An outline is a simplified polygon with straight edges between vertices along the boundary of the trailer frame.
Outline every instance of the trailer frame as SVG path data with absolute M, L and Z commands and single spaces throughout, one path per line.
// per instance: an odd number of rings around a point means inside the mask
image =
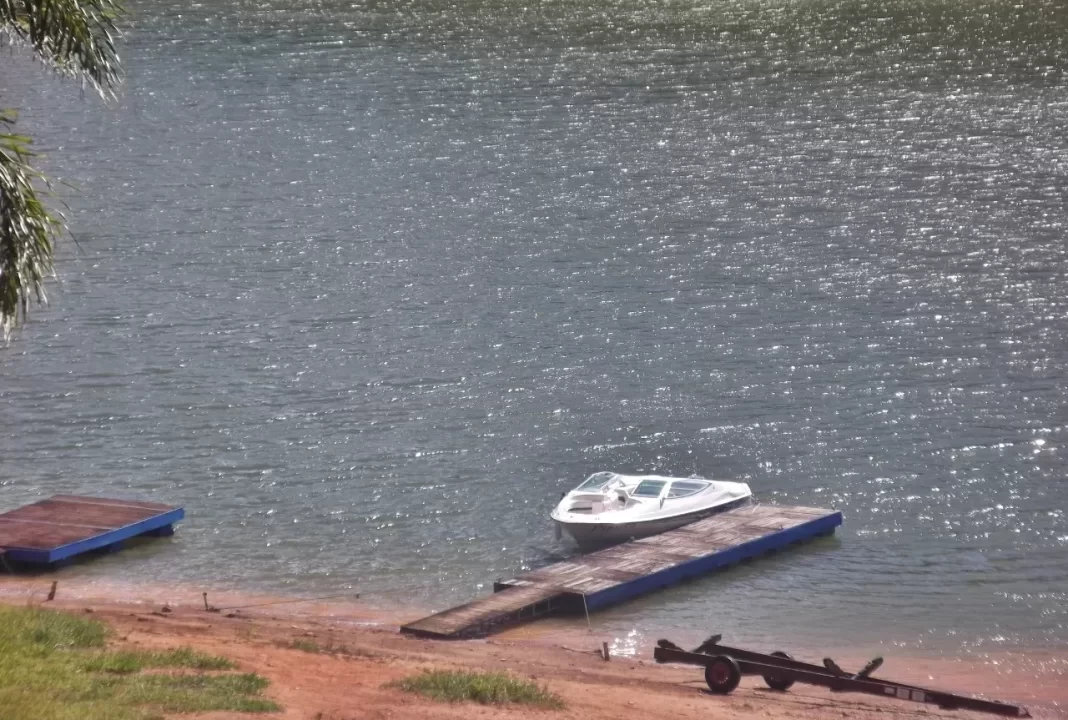
M 719 644 L 717 636 L 694 651 L 683 650 L 669 641 L 661 640 L 654 650 L 654 660 L 659 663 L 676 663 L 705 667 L 705 679 L 711 691 L 718 694 L 728 694 L 734 690 L 743 675 L 761 675 L 771 689 L 785 691 L 796 682 L 825 687 L 837 692 L 854 692 L 929 704 L 950 710 L 962 709 L 1013 717 L 1030 718 L 1030 713 L 1024 707 L 981 698 L 977 698 L 874 677 L 868 673 L 882 663 L 874 661 L 863 671 L 853 674 L 844 672 L 829 658 L 823 666 L 796 660 L 783 652 L 763 653 Z

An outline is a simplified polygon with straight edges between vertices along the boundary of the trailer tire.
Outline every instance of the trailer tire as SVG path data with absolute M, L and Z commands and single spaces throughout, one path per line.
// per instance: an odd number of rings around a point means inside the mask
M 719 655 L 712 657 L 705 669 L 705 680 L 711 692 L 718 694 L 728 694 L 738 687 L 742 674 L 740 666 L 735 659 L 728 656 Z
M 778 691 L 785 691 L 792 687 L 795 681 L 791 679 L 774 673 L 770 673 L 763 676 L 765 682 L 769 688 Z M 770 654 L 775 657 L 788 659 L 792 659 L 790 655 L 782 651 L 776 651 Z

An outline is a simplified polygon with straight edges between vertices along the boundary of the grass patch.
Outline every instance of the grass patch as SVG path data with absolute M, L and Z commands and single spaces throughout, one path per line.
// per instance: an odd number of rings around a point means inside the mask
M 287 647 L 309 653 L 318 653 L 323 652 L 323 648 L 317 643 L 315 641 L 303 639 L 294 639 Z
M 105 672 L 119 674 L 135 673 L 147 668 L 178 668 L 205 671 L 228 670 L 234 669 L 235 665 L 226 658 L 200 653 L 187 647 L 158 652 L 144 651 L 127 651 L 105 652 L 90 657 L 84 665 L 85 670 L 92 672 Z
M 138 675 L 124 688 L 123 697 L 135 705 L 150 705 L 170 713 L 185 713 L 219 711 L 230 711 L 258 713 L 275 711 L 279 709 L 275 703 L 259 696 L 269 682 L 255 674 L 200 675 L 156 675 Z
M 520 679 L 505 673 L 434 670 L 406 678 L 391 684 L 394 687 L 437 700 L 451 702 L 474 702 L 484 704 L 518 704 L 546 709 L 562 709 L 565 705 L 561 698 L 547 689 L 530 681 Z
M 0 720 L 30 718 L 37 720 L 147 720 L 161 717 L 161 713 L 224 711 L 265 712 L 279 709 L 274 703 L 260 696 L 268 681 L 252 674 L 203 674 L 208 671 L 233 669 L 233 664 L 225 658 L 200 653 L 188 648 L 157 652 L 139 651 L 110 651 L 106 649 L 107 629 L 104 623 L 75 615 L 32 608 L 0 606 Z M 199 674 L 141 674 L 141 669 L 170 668 L 195 671 Z
M 27 649 L 32 647 L 39 653 L 46 653 L 56 649 L 85 648 L 102 648 L 105 644 L 107 629 L 102 623 L 70 614 L 30 608 L 1 607 L 0 612 L 0 644 L 6 645 L 10 643 Z

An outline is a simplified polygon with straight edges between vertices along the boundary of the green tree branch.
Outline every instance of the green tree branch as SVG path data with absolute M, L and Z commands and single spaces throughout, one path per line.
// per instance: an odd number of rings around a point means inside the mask
M 51 194 L 49 181 L 31 165 L 35 154 L 30 151 L 31 137 L 13 132 L 17 114 L 11 110 L 0 110 L 0 326 L 6 339 L 14 327 L 25 320 L 31 296 L 41 303 L 45 300 L 44 281 L 53 271 L 55 237 L 65 230 L 62 215 L 50 212 L 41 198 Z M 119 35 L 115 22 L 124 12 L 115 0 L 0 0 L 0 36 L 13 44 L 28 47 L 37 58 L 58 74 L 81 79 L 107 100 L 122 79 L 120 61 L 116 48 L 116 39 Z

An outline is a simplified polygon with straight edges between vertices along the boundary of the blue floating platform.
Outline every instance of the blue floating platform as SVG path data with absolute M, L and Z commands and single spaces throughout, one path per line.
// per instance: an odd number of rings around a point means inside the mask
M 124 541 L 137 536 L 164 536 L 172 534 L 174 525 L 184 517 L 184 509 L 158 503 L 81 496 L 59 495 L 0 514 L 0 555 L 9 565 L 54 567 L 87 552 L 104 549 L 119 550 Z
M 508 626 L 553 613 L 593 611 L 715 571 L 822 536 L 831 535 L 843 522 L 842 513 L 818 508 L 766 505 L 751 505 L 728 511 L 662 534 L 636 540 L 531 571 L 494 585 L 494 594 L 402 626 L 403 633 L 442 639 L 481 637 Z

